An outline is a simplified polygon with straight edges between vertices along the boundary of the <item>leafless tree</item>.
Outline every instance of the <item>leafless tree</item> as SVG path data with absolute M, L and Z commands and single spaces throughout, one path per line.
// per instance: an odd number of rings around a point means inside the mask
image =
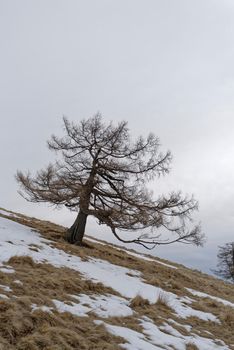
M 219 250 L 217 256 L 218 260 L 217 269 L 213 270 L 212 270 L 216 275 L 221 277 L 227 280 L 234 282 L 234 242 L 230 242 L 232 243 L 227 243 L 223 246 L 219 246 Z
M 177 242 L 190 243 L 201 246 L 203 239 L 199 225 L 188 229 L 186 224 L 191 220 L 191 213 L 197 209 L 197 203 L 193 197 L 184 196 L 179 192 L 175 192 L 153 199 L 153 193 L 146 188 L 146 183 L 161 175 L 168 174 L 171 160 L 171 152 L 161 153 L 159 150 L 160 146 L 159 139 L 150 133 L 147 138 L 139 137 L 133 142 L 130 137 L 126 122 L 124 121 L 115 126 L 112 122 L 106 125 L 99 114 L 75 124 L 64 118 L 65 136 L 60 138 L 53 135 L 48 143 L 49 149 L 58 153 L 61 157 L 55 163 L 38 172 L 35 177 L 18 171 L 16 177 L 23 190 L 22 196 L 32 202 L 49 202 L 58 207 L 64 205 L 71 210 L 79 212 L 75 221 L 68 231 L 68 242 L 82 245 L 88 215 L 95 217 L 99 223 L 107 225 L 119 240 L 126 243 L 136 243 L 151 249 L 157 245 Z M 140 235 L 130 239 L 120 238 L 118 230 L 123 231 L 134 231 Z M 153 234 L 160 228 L 165 228 L 171 235 L 164 240 L 159 233 Z M 142 233 L 146 229 L 151 229 L 149 233 Z

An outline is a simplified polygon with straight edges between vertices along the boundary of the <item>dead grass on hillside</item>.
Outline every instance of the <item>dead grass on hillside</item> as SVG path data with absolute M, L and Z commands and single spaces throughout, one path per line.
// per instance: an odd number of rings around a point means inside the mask
M 63 349 L 73 349 L 77 347 L 80 349 L 117 349 L 119 340 L 108 333 L 109 341 L 113 342 L 112 348 L 105 347 L 105 337 L 108 335 L 104 327 L 96 339 L 97 344 L 95 348 L 91 341 L 86 341 L 87 333 L 90 327 L 93 327 L 93 320 L 97 318 L 96 316 L 91 314 L 86 318 L 75 317 L 68 313 L 59 313 L 55 311 L 51 313 L 42 312 L 41 310 L 31 311 L 31 304 L 35 304 L 39 307 L 45 305 L 49 307 L 53 307 L 52 299 L 57 299 L 68 303 L 73 300 L 68 295 L 81 293 L 88 294 L 101 294 L 110 293 L 115 294 L 115 292 L 101 284 L 96 284 L 90 281 L 82 280 L 81 276 L 77 272 L 65 268 L 58 269 L 48 264 L 37 264 L 29 257 L 12 257 L 8 262 L 16 271 L 15 276 L 9 275 L 5 284 L 10 286 L 14 292 L 8 294 L 14 295 L 18 298 L 3 301 L 1 313 L 5 318 L 2 320 L 3 328 L 0 327 L 0 335 L 10 344 L 17 345 L 16 349 L 24 350 L 45 349 Z M 172 317 L 171 310 L 166 303 L 163 295 L 159 297 L 159 302 L 151 306 L 148 301 L 138 296 L 132 300 L 131 306 L 136 312 L 135 317 L 111 317 L 106 321 L 110 324 L 129 328 L 142 333 L 142 328 L 139 322 L 139 318 L 146 316 L 154 320 L 155 324 L 159 325 L 163 323 L 163 319 L 167 319 Z M 17 277 L 24 285 L 15 284 L 14 281 Z M 83 331 L 77 329 L 77 321 L 79 325 L 84 327 Z M 183 329 L 181 334 L 188 335 L 188 333 Z M 57 337 L 54 337 L 54 330 L 57 330 Z M 64 344 L 63 348 L 59 348 L 59 344 Z M 76 323 L 75 327 L 70 323 Z M 81 347 L 85 345 L 90 344 L 86 347 Z
M 142 276 L 147 283 L 160 287 L 167 291 L 175 293 L 180 296 L 186 295 L 190 296 L 190 293 L 186 291 L 185 287 L 196 289 L 204 292 L 208 294 L 226 299 L 234 303 L 233 285 L 225 283 L 224 282 L 213 277 L 199 272 L 184 268 L 173 269 L 169 267 L 157 264 L 156 262 L 151 262 L 139 259 L 133 256 L 128 255 L 123 251 L 117 250 L 108 245 L 108 246 L 99 245 L 92 242 L 94 248 L 92 251 L 86 250 L 86 253 L 91 256 L 104 259 L 114 264 L 142 272 Z
M 59 249 L 63 249 L 68 253 L 69 253 L 85 257 L 89 256 L 104 259 L 114 264 L 138 270 L 142 272 L 145 280 L 150 284 L 160 286 L 169 291 L 180 291 L 184 293 L 184 287 L 198 289 L 212 295 L 225 298 L 234 303 L 233 284 L 228 284 L 209 275 L 204 274 L 195 270 L 188 269 L 176 264 L 179 268 L 175 269 L 149 261 L 144 260 L 127 254 L 123 251 L 117 250 L 109 244 L 105 245 L 92 242 L 93 243 L 88 242 L 89 248 L 81 247 L 69 244 L 65 240 L 66 228 L 63 227 L 50 222 L 28 217 L 17 213 L 17 217 L 13 217 L 9 216 L 16 213 L 5 210 L 6 215 L 0 214 L 0 215 L 33 228 L 39 232 L 47 238 L 52 240 Z M 165 262 L 170 263 L 169 261 L 163 260 Z M 151 282 L 157 280 L 157 283 Z
M 95 283 L 90 280 L 83 279 L 78 271 L 72 270 L 64 267 L 60 268 L 57 268 L 49 264 L 43 263 L 36 264 L 30 256 L 16 256 L 9 259 L 8 263 L 17 271 L 17 277 L 23 282 L 23 286 L 21 285 L 13 286 L 14 290 L 20 294 L 18 296 L 27 292 L 27 295 L 31 295 L 35 296 L 46 295 L 50 298 L 61 298 L 68 294 L 84 293 L 87 294 L 94 293 L 103 294 L 107 293 L 118 294 L 110 288 L 105 286 L 101 283 Z
M 195 333 L 199 335 L 200 336 L 210 338 L 211 336 L 208 332 L 209 332 L 215 336 L 213 337 L 223 341 L 230 346 L 231 350 L 234 347 L 230 344 L 234 344 L 234 340 L 233 327 L 229 327 L 231 326 L 223 320 L 221 315 L 219 315 L 219 318 L 222 323 L 221 324 L 209 321 L 210 322 L 200 320 L 195 317 L 191 317 L 186 320 L 187 324 L 188 324 L 193 326 L 193 333 Z
M 206 322 L 206 327 L 204 323 L 203 328 L 199 327 L 199 331 L 204 335 L 204 330 L 209 331 L 214 334 L 219 338 L 226 342 L 228 341 L 229 343 L 234 344 L 234 336 L 233 332 L 234 326 L 234 309 L 224 305 L 221 303 L 211 299 L 207 298 L 203 298 L 199 299 L 197 296 L 192 298 L 197 298 L 196 302 L 192 303 L 192 308 L 201 311 L 205 312 L 209 312 L 216 316 L 221 322 L 222 326 L 217 323 L 211 322 Z M 195 326 L 196 328 L 201 325 L 195 318 L 190 318 L 190 324 Z
M 47 264 L 37 264 L 29 257 L 12 257 L 8 262 L 15 269 L 16 273 L 7 275 L 3 279 L 4 284 L 11 287 L 12 292 L 5 292 L 9 299 L 0 300 L 0 350 L 2 345 L 4 349 L 31 350 L 49 350 L 56 349 L 60 350 L 81 349 L 113 350 L 118 348 L 117 344 L 124 341 L 123 339 L 113 336 L 106 331 L 105 327 L 101 325 L 97 326 L 93 322 L 96 316 L 91 314 L 87 317 L 76 317 L 67 312 L 63 313 L 57 312 L 53 304 L 52 299 L 57 299 L 69 303 L 72 299 L 68 294 L 77 294 L 81 293 L 90 294 L 94 293 L 97 294 L 116 293 L 110 288 L 106 287 L 100 283 L 95 284 L 91 281 L 83 280 L 78 272 L 67 269 L 59 269 Z M 50 313 L 38 309 L 32 312 L 31 304 L 42 306 L 54 307 L 54 311 Z M 22 285 L 14 282 L 16 279 L 22 281 Z
M 0 334 L 9 349 L 26 350 L 56 349 L 60 350 L 81 349 L 95 349 L 100 350 L 105 349 L 112 350 L 116 349 L 116 345 L 109 345 L 114 341 L 117 345 L 122 339 L 107 333 L 105 329 L 102 325 L 96 326 L 89 317 L 83 318 L 75 317 L 68 313 L 50 313 L 39 310 L 32 312 L 28 309 L 28 304 L 22 304 L 17 301 L 0 301 Z
M 31 312 L 27 306 L 32 304 L 52 306 L 51 299 L 56 299 L 69 302 L 69 294 L 75 294 L 82 293 L 86 294 L 99 293 L 103 294 L 107 293 L 116 294 L 112 289 L 92 282 L 83 280 L 77 271 L 64 268 L 57 269 L 48 264 L 35 264 L 30 257 L 13 257 L 9 262 L 16 270 L 15 276 L 0 273 L 0 279 L 2 276 L 4 283 L 13 289 L 13 294 L 17 296 L 17 300 L 11 301 L 15 305 L 13 309 L 16 314 L 18 309 L 22 312 L 21 308 L 30 315 L 26 316 L 27 324 L 21 324 L 22 320 L 16 317 L 15 328 L 12 332 L 14 341 L 19 338 L 22 342 L 20 350 L 31 350 L 44 349 L 40 344 L 42 335 L 47 334 L 49 339 L 47 349 L 61 349 L 57 343 L 65 341 L 64 349 L 73 349 L 78 340 L 74 335 L 74 342 L 71 346 L 66 339 L 70 337 L 68 331 L 77 333 L 73 323 L 77 324 L 77 318 L 68 314 L 60 314 L 46 315 L 45 327 L 40 325 L 36 325 L 32 318 L 33 313 L 39 318 L 38 312 Z M 181 296 L 192 296 L 185 288 L 191 288 L 234 302 L 233 285 L 225 283 L 210 276 L 181 267 L 174 269 L 149 261 L 139 259 L 113 247 L 89 242 L 90 247 L 80 247 L 68 244 L 64 239 L 65 228 L 54 224 L 33 218 L 29 218 L 19 214 L 19 216 L 13 220 L 31 227 L 41 233 L 44 237 L 53 241 L 53 245 L 69 254 L 77 255 L 86 261 L 89 257 L 100 258 L 117 265 L 140 271 L 146 282 Z M 197 301 L 191 306 L 202 311 L 211 312 L 221 320 L 223 325 L 202 321 L 194 317 L 183 320 L 176 317 L 166 302 L 161 300 L 154 305 L 150 305 L 136 297 L 131 302 L 131 306 L 135 310 L 137 317 L 147 316 L 159 325 L 166 319 L 171 318 L 183 325 L 188 324 L 193 327 L 193 331 L 199 335 L 210 338 L 206 331 L 210 331 L 215 337 L 223 340 L 228 344 L 234 344 L 233 326 L 234 318 L 233 310 L 208 298 L 204 299 L 193 296 Z M 93 333 L 91 339 L 87 341 L 87 349 L 112 349 L 108 343 L 113 336 L 108 334 L 103 327 L 98 334 L 98 342 Z M 140 331 L 139 324 L 135 317 L 108 319 L 108 323 L 125 326 Z M 84 325 L 84 330 L 78 332 L 79 337 L 86 340 L 87 333 L 90 328 L 94 328 L 92 313 L 89 318 L 80 318 L 78 323 Z M 184 335 L 188 335 L 187 331 L 178 325 L 172 325 Z M 4 349 L 11 345 L 11 340 L 4 337 L 0 329 L 0 336 L 8 342 Z M 52 336 L 55 329 L 61 328 L 58 338 Z M 18 279 L 24 282 L 22 286 L 14 283 L 13 279 Z M 102 347 L 98 347 L 103 335 L 110 338 L 103 340 Z M 19 336 L 17 332 L 18 327 L 26 330 Z M 96 339 L 97 347 L 88 347 L 93 346 L 92 337 Z M 80 340 L 79 350 L 83 348 L 82 341 Z M 67 316 L 70 321 L 64 326 Z M 39 249 L 34 244 L 31 249 Z M 12 293 L 3 292 L 10 297 Z M 114 339 L 116 345 L 119 340 Z M 187 350 L 194 350 L 191 346 Z M 46 313 L 42 313 L 44 318 Z
M 145 300 L 138 296 L 136 298 L 132 299 L 131 306 L 137 314 L 138 319 L 145 317 L 145 316 L 152 320 L 157 326 L 161 326 L 170 319 L 174 319 L 177 323 L 172 326 L 183 335 L 188 336 L 189 334 L 187 330 L 182 326 L 188 324 L 187 320 L 180 319 L 175 316 L 173 311 L 169 305 L 165 294 L 161 293 L 156 303 L 154 304 L 149 304 L 148 302 L 144 302 Z

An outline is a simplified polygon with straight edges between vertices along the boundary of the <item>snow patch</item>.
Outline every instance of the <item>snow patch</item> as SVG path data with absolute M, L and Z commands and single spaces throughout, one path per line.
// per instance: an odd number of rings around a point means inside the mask
M 179 350 L 186 350 L 186 345 L 190 344 L 194 344 L 200 350 L 227 350 L 230 348 L 225 345 L 217 345 L 212 339 L 204 338 L 192 333 L 188 336 L 185 336 L 165 322 L 163 326 L 157 327 L 149 318 L 145 317 L 141 320 L 141 324 L 143 328 L 143 332 L 148 338 L 152 343 L 165 349 L 172 350 L 174 349 Z
M 81 294 L 79 295 L 69 295 L 74 299 L 78 300 L 80 303 L 71 302 L 67 303 L 54 299 L 53 302 L 59 312 L 67 312 L 71 313 L 76 316 L 85 317 L 91 312 L 95 313 L 97 316 L 105 318 L 112 317 L 124 317 L 132 315 L 133 313 L 132 309 L 128 305 L 129 302 L 126 299 L 118 297 L 114 295 L 109 294 L 105 295 L 89 295 Z
M 4 295 L 5 294 L 0 294 L 0 299 L 9 299 L 8 296 Z
M 15 284 L 22 285 L 24 284 L 19 280 L 15 280 L 13 281 Z
M 7 286 L 0 284 L 0 289 L 4 290 L 6 292 L 12 292 L 12 289 L 8 286 Z
M 150 258 L 145 256 L 138 253 L 133 252 L 125 250 L 123 251 L 126 252 L 128 254 L 138 258 L 141 259 L 148 261 L 154 262 L 158 264 L 160 264 L 173 269 L 177 269 L 178 268 L 174 266 L 166 263 L 164 263 L 160 261 L 153 258 Z M 120 250 L 119 248 L 116 249 Z
M 76 316 L 85 317 L 89 316 L 87 314 L 93 310 L 89 307 L 79 304 L 73 302 L 69 302 L 69 304 L 67 304 L 61 301 L 54 299 L 52 300 L 58 311 L 62 313 L 64 312 L 68 312 Z
M 119 336 L 125 339 L 128 342 L 120 344 L 121 347 L 128 350 L 163 350 L 161 349 L 170 350 L 186 350 L 186 346 L 189 344 L 194 344 L 200 350 L 230 350 L 228 346 L 223 343 L 225 342 L 219 341 L 221 345 L 219 345 L 212 340 L 207 338 L 201 337 L 195 334 L 192 334 L 188 336 L 183 335 L 175 329 L 166 323 L 163 326 L 157 327 L 149 318 L 145 317 L 139 322 L 143 328 L 143 333 L 140 333 L 126 327 L 114 326 L 101 321 L 95 321 L 96 324 L 103 324 L 110 333 L 116 336 Z
M 228 306 L 234 308 L 234 303 L 228 301 L 224 299 L 218 297 L 212 296 L 203 292 L 201 292 L 188 288 L 186 288 L 192 295 L 197 296 L 203 298 L 208 298 L 216 301 L 223 304 L 223 305 Z
M 132 315 L 133 313 L 132 309 L 128 306 L 129 302 L 125 299 L 114 295 L 109 294 L 105 295 L 89 295 L 82 294 L 78 295 L 72 295 L 70 296 L 78 300 L 81 305 L 88 305 L 95 314 L 99 316 L 104 318 L 113 317 L 124 317 Z
M 188 325 L 181 324 L 172 319 L 167 319 L 167 322 L 171 323 L 175 325 L 183 328 L 188 332 L 190 332 L 192 330 L 192 326 Z
M 116 336 L 118 336 L 123 338 L 129 343 L 125 343 L 119 344 L 123 349 L 132 350 L 162 350 L 162 348 L 157 347 L 146 340 L 145 336 L 142 334 L 126 327 L 116 326 L 110 325 L 101 321 L 95 321 L 96 325 L 103 324 L 107 330 L 108 331 L 112 334 Z
M 31 306 L 32 312 L 36 310 L 43 310 L 41 311 L 51 313 L 53 309 L 53 308 L 43 305 L 44 306 L 39 306 L 36 304 L 31 304 Z
M 0 262 L 0 271 L 4 273 L 10 273 L 8 274 L 15 273 L 15 271 L 11 266 L 7 265 L 2 265 Z M 0 245 L 0 250 L 1 248 L 1 243 Z M 0 229 L 1 231 L 1 226 Z M 2 253 L 2 250 L 1 251 Z

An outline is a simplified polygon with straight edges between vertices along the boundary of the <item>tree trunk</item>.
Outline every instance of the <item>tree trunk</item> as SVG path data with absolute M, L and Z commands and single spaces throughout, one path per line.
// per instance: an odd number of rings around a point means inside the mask
M 74 223 L 68 230 L 67 233 L 67 238 L 68 242 L 73 244 L 82 245 L 82 242 L 85 231 L 85 229 L 87 218 L 88 215 L 83 212 L 80 210 Z

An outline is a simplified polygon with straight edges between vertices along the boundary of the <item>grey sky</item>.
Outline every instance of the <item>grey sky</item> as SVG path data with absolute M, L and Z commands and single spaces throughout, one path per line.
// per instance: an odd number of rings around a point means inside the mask
M 171 175 L 153 185 L 156 193 L 173 189 L 181 189 L 187 193 L 193 193 L 200 202 L 200 212 L 196 215 L 203 225 L 203 230 L 207 236 L 207 243 L 204 249 L 189 248 L 182 246 L 161 248 L 154 253 L 207 271 L 216 264 L 217 245 L 233 240 L 234 216 L 234 97 L 234 2 L 230 0 L 91 0 L 39 0 L 6 1 L 0 0 L 0 115 L 1 119 L 0 138 L 1 162 L 0 206 L 32 215 L 56 220 L 69 225 L 73 218 L 67 211 L 56 212 L 45 206 L 27 203 L 18 195 L 14 175 L 17 169 L 34 171 L 47 164 L 53 157 L 46 148 L 46 141 L 52 133 L 61 133 L 62 119 L 63 114 L 75 121 L 91 116 L 99 110 L 106 120 L 128 120 L 133 135 L 146 134 L 152 131 L 160 137 L 164 149 L 170 148 L 174 156 Z M 105 231 L 90 221 L 88 231 L 93 233 Z

